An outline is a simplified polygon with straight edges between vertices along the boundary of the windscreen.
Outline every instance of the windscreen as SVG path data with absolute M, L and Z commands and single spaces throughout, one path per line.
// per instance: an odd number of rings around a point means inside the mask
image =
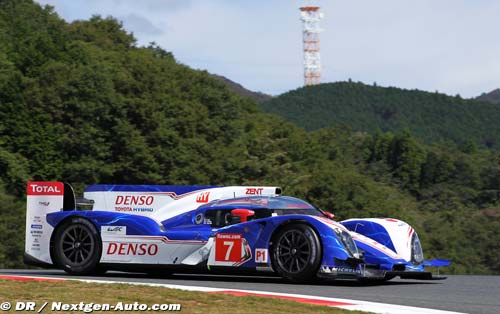
M 254 218 L 261 218 L 268 217 L 272 215 L 284 215 L 297 214 L 319 216 L 324 216 L 324 214 L 317 208 L 305 201 L 293 197 L 283 196 L 272 197 L 266 196 L 252 196 L 248 197 L 221 200 L 209 205 L 211 210 L 224 210 L 229 211 L 236 208 L 245 208 L 256 211 Z
M 275 215 L 283 215 L 298 214 L 319 216 L 323 216 L 322 212 L 316 208 L 312 205 L 302 200 L 296 198 L 290 197 L 274 197 L 269 199 L 269 208 L 272 209 Z

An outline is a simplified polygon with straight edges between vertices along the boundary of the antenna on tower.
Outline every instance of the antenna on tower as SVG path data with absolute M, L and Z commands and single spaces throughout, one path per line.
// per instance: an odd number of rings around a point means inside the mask
M 319 84 L 321 80 L 320 44 L 319 37 L 319 33 L 323 30 L 319 27 L 319 23 L 324 16 L 322 12 L 320 12 L 320 7 L 313 4 L 315 1 L 309 0 L 305 6 L 300 7 L 301 15 L 301 20 L 303 24 L 303 39 L 304 61 L 304 85 L 306 86 Z

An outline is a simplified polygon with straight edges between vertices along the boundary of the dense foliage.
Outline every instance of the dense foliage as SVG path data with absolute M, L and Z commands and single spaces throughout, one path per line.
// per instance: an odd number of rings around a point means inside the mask
M 500 149 L 500 106 L 489 102 L 463 99 L 458 95 L 453 97 L 438 93 L 432 93 L 415 90 L 406 90 L 392 87 L 388 88 L 349 82 L 339 82 L 298 89 L 281 95 L 262 104 L 264 110 L 282 116 L 298 125 L 310 130 L 341 125 L 347 125 L 358 131 L 373 132 L 378 129 L 384 131 L 399 132 L 406 128 L 410 129 L 414 136 L 426 143 L 431 143 L 442 140 L 452 141 L 460 145 L 466 144 L 469 140 L 482 147 Z
M 416 227 L 423 242 L 427 258 L 438 257 L 453 259 L 454 264 L 448 271 L 459 273 L 500 273 L 499 249 L 500 153 L 477 148 L 473 142 L 460 146 L 445 142 L 427 146 L 416 140 L 409 131 L 393 133 L 359 133 L 343 127 L 307 132 L 275 116 L 262 113 L 254 102 L 233 93 L 219 80 L 205 72 L 193 70 L 176 62 L 172 54 L 157 46 L 137 47 L 134 38 L 113 18 L 94 17 L 87 21 L 63 22 L 50 7 L 43 8 L 27 0 L 0 0 L 0 267 L 24 267 L 21 261 L 24 244 L 24 191 L 27 180 L 63 180 L 73 183 L 81 193 L 83 186 L 95 183 L 206 184 L 270 184 L 282 186 L 286 194 L 305 198 L 325 209 L 335 212 L 339 220 L 352 217 L 390 216 L 406 220 Z

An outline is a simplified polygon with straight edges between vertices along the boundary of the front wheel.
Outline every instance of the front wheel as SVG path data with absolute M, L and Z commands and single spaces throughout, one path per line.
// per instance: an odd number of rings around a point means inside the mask
M 283 228 L 273 237 L 272 246 L 271 262 L 274 270 L 285 279 L 292 282 L 307 282 L 315 277 L 320 266 L 322 254 L 320 241 L 316 233 L 310 226 L 303 224 L 292 224 Z
M 54 238 L 54 244 L 53 251 L 56 263 L 64 269 L 67 273 L 78 275 L 85 275 L 94 273 L 99 271 L 98 264 L 100 260 L 102 248 L 102 242 L 99 234 L 94 225 L 87 220 L 82 218 L 73 218 L 67 222 L 56 230 Z

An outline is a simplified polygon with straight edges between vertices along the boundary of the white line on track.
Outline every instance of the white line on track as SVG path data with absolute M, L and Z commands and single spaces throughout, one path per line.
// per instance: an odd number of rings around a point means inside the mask
M 217 288 L 169 284 L 118 281 L 100 280 L 93 280 L 70 278 L 50 277 L 15 275 L 17 276 L 0 276 L 0 279 L 5 279 L 20 280 L 19 278 L 38 280 L 69 280 L 90 283 L 115 284 L 123 284 L 147 286 L 158 287 L 190 291 L 197 291 L 211 293 L 222 293 L 279 298 L 305 303 L 329 305 L 349 310 L 356 310 L 384 314 L 465 314 L 463 313 L 416 307 L 389 304 L 356 300 L 305 295 L 246 290 Z M 341 305 L 332 305 L 336 303 Z

